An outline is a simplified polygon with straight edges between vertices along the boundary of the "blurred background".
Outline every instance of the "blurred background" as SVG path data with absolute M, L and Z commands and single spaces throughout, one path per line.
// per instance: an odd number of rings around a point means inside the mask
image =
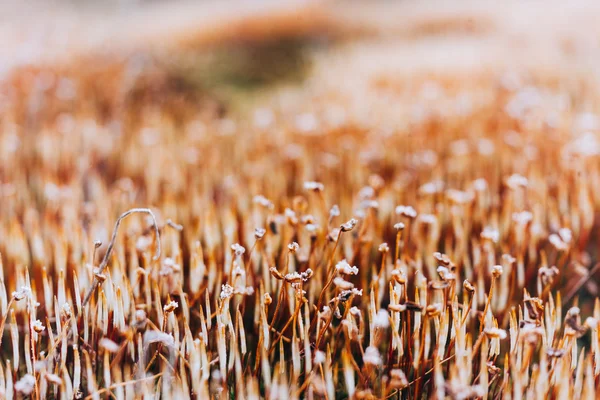
M 221 191 L 233 177 L 259 176 L 260 185 L 247 191 L 279 195 L 267 170 L 278 163 L 296 160 L 303 154 L 312 159 L 292 176 L 282 175 L 287 194 L 295 193 L 304 180 L 327 179 L 354 139 L 366 138 L 370 149 L 360 144 L 364 175 L 344 178 L 359 187 L 370 173 L 401 177 L 393 163 L 380 160 L 380 139 L 398 141 L 408 155 L 408 137 L 415 148 L 447 153 L 452 140 L 503 132 L 507 145 L 520 151 L 537 137 L 552 138 L 558 148 L 580 134 L 598 128 L 600 44 L 600 4 L 592 1 L 385 1 L 139 1 L 80 2 L 60 1 L 2 2 L 0 16 L 0 179 L 4 182 L 39 182 L 26 189 L 37 193 L 46 181 L 59 186 L 87 180 L 92 169 L 109 189 L 121 179 L 131 179 L 149 189 L 135 201 L 159 205 L 164 199 L 164 184 L 184 196 L 189 165 L 219 171 L 210 178 Z M 243 146 L 238 145 L 238 163 L 227 163 L 236 134 L 245 134 Z M 252 160 L 262 144 L 271 146 L 271 160 Z M 173 171 L 165 176 L 149 167 L 153 164 L 170 165 Z M 587 150 L 597 152 L 596 136 L 586 136 Z M 455 132 L 469 115 L 469 132 Z M 176 166 L 181 147 L 185 148 L 185 163 Z M 516 172 L 526 173 L 527 159 L 516 166 Z M 441 120 L 447 134 L 438 135 Z M 42 178 L 32 165 L 45 171 Z
M 79 75 L 89 70 L 96 74 L 105 74 L 118 63 L 126 63 L 136 72 L 157 69 L 179 81 L 179 85 L 225 96 L 228 102 L 240 92 L 257 94 L 256 89 L 270 89 L 273 85 L 305 83 L 302 90 L 307 91 L 307 79 L 348 92 L 364 91 L 374 81 L 394 79 L 400 81 L 408 74 L 427 75 L 511 73 L 517 75 L 533 70 L 574 80 L 585 74 L 586 84 L 595 85 L 600 51 L 600 29 L 596 22 L 600 12 L 600 5 L 592 1 L 509 1 L 500 3 L 489 1 L 377 1 L 373 2 L 299 1 L 225 1 L 114 1 L 104 2 L 44 1 L 20 2 L 4 1 L 1 6 L 0 34 L 4 43 L 0 47 L 0 77 L 4 82 L 28 67 L 74 69 Z

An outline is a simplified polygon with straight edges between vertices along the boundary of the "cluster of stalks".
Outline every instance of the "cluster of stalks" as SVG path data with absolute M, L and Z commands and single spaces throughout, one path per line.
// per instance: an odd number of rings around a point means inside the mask
M 469 398 L 597 398 L 600 372 L 600 304 L 596 282 L 598 223 L 595 216 L 600 208 L 599 118 L 585 111 L 595 98 L 578 87 L 506 75 L 472 77 L 463 85 L 444 77 L 419 78 L 400 86 L 384 77 L 339 97 L 312 81 L 299 94 L 281 90 L 247 113 L 230 113 L 215 100 L 173 88 L 160 72 L 143 72 L 138 59 L 121 65 L 92 69 L 87 75 L 53 70 L 26 70 L 4 83 L 0 123 L 0 398 L 234 398 L 306 399 Z

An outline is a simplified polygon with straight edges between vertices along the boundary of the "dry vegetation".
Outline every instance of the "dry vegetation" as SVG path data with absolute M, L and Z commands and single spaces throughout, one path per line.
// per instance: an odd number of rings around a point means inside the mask
M 21 68 L 2 83 L 0 126 L 0 398 L 291 398 L 322 399 L 449 398 L 597 398 L 600 394 L 600 291 L 596 282 L 600 199 L 600 118 L 590 112 L 598 102 L 598 87 L 582 77 L 525 68 L 460 73 L 400 73 L 362 66 L 357 58 L 378 51 L 343 44 L 337 49 L 315 50 L 313 72 L 300 87 L 276 87 L 235 110 L 211 88 L 158 62 L 140 56 L 79 61 L 65 68 Z M 378 50 L 382 60 L 390 56 L 386 46 Z

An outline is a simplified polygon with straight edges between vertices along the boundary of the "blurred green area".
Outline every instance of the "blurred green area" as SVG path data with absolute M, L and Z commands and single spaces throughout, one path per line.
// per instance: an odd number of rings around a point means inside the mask
M 188 90 L 209 95 L 216 98 L 229 109 L 245 108 L 245 104 L 259 96 L 265 95 L 275 88 L 283 85 L 298 84 L 302 82 L 310 70 L 310 54 L 321 42 L 312 38 L 286 38 L 277 40 L 257 43 L 237 43 L 206 50 L 196 50 L 183 53 L 167 61 L 166 69 L 172 78 Z

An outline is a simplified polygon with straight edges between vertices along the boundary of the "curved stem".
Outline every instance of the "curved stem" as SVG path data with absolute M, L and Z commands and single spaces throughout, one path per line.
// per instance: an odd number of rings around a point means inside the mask
M 117 237 L 118 230 L 123 219 L 133 213 L 148 213 L 153 219 L 156 238 L 156 252 L 153 260 L 157 260 L 160 258 L 161 250 L 160 237 L 158 227 L 155 216 L 149 208 L 132 208 L 122 214 L 117 220 L 113 229 L 113 233 L 106 252 L 98 269 L 98 273 L 94 275 L 94 279 L 92 285 L 88 291 L 82 303 L 81 310 L 90 301 L 91 297 L 96 289 L 100 284 L 100 282 L 97 275 L 102 274 L 108 265 Z

